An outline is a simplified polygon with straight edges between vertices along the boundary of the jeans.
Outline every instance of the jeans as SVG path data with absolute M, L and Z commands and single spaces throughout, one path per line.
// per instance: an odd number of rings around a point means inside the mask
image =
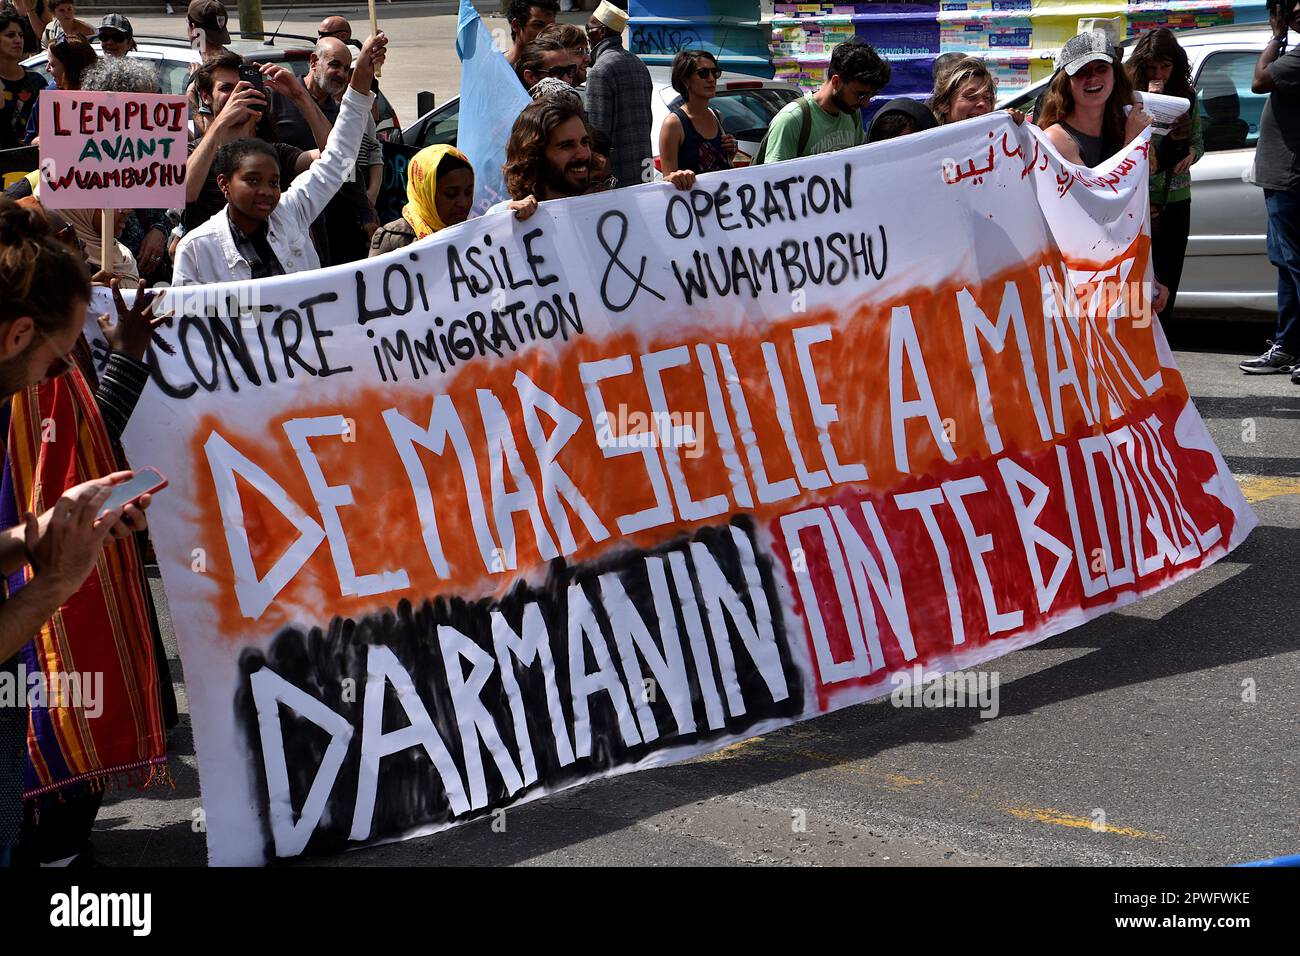
M 1268 215 L 1267 236 L 1267 248 L 1270 262 L 1278 268 L 1277 321 L 1274 342 L 1292 356 L 1300 355 L 1300 193 L 1264 189 L 1264 195 Z

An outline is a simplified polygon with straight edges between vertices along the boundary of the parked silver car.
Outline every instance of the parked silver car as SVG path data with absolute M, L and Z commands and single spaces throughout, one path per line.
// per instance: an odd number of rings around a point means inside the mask
M 1267 219 L 1262 190 L 1249 181 L 1266 94 L 1255 94 L 1251 88 L 1255 65 L 1272 33 L 1264 26 L 1240 25 L 1178 32 L 1178 40 L 1187 53 L 1198 98 L 1205 149 L 1204 157 L 1192 167 L 1191 228 L 1177 304 L 1178 311 L 1243 309 L 1276 312 L 1277 272 L 1267 258 L 1265 231 Z M 1008 96 L 1000 105 L 1029 111 L 1046 88 L 1049 78 Z M 1123 43 L 1126 55 L 1136 40 Z

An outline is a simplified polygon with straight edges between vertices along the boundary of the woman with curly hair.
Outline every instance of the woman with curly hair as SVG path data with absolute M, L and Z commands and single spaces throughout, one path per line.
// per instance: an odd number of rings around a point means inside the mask
M 1151 116 L 1134 101 L 1131 83 L 1106 35 L 1099 32 L 1081 33 L 1068 41 L 1057 56 L 1055 71 L 1036 121 L 1061 156 L 1070 162 L 1092 168 L 1122 149 L 1151 123 Z
M 1157 277 L 1169 290 L 1168 299 L 1159 317 L 1163 322 L 1172 312 L 1181 276 L 1190 227 L 1191 176 L 1190 169 L 1204 153 L 1199 107 L 1192 83 L 1188 58 L 1170 29 L 1158 28 L 1142 35 L 1125 64 L 1128 75 L 1136 90 L 1180 97 L 1189 100 L 1189 112 L 1165 134 L 1153 137 L 1156 161 L 1150 179 L 1153 266 Z

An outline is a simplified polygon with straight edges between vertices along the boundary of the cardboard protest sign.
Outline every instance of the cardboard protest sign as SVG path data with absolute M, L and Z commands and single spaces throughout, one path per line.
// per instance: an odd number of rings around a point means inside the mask
M 1196 572 L 1240 543 L 1256 522 L 1199 417 L 1148 304 L 1147 139 L 1096 171 L 1066 165 L 1037 131 L 998 114 L 859 149 L 702 177 L 690 192 L 654 184 L 545 204 L 525 223 L 506 213 L 479 218 L 364 264 L 257 282 L 170 290 L 175 355 L 152 354 L 154 378 L 124 437 L 132 461 L 157 466 L 172 479 L 150 518 L 185 663 L 212 862 L 241 864 L 428 833 L 591 779 L 683 759 L 1029 646 Z
M 48 90 L 40 98 L 40 140 L 41 200 L 49 208 L 94 208 L 119 209 L 176 207 L 185 205 L 184 182 L 188 132 L 188 111 L 185 97 L 159 94 L 69 91 Z

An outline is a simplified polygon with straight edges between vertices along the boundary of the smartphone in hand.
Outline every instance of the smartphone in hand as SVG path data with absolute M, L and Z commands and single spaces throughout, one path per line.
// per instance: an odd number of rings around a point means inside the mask
M 238 71 L 240 80 L 249 83 L 266 101 L 267 97 L 262 73 L 256 64 L 248 63 L 242 63 Z M 269 107 L 269 101 L 263 103 L 260 109 L 264 114 Z
M 139 501 L 144 495 L 151 494 L 168 486 L 168 480 L 156 468 L 148 467 L 135 471 L 131 478 L 114 486 L 107 501 L 102 505 L 97 516 L 97 520 L 110 511 Z

